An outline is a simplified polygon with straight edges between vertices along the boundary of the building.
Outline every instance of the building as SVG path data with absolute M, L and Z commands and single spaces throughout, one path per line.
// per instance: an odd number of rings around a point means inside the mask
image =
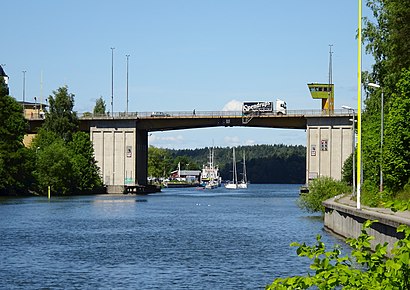
M 45 113 L 47 106 L 46 104 L 34 102 L 26 102 L 28 101 L 23 102 L 19 101 L 18 103 L 23 107 L 24 111 L 24 117 L 27 119 L 44 119 L 45 117 Z
M 7 87 L 7 94 L 9 93 L 8 88 L 8 82 L 9 78 L 5 72 L 1 65 L 0 66 L 0 77 L 2 77 L 3 78 L 5 83 Z

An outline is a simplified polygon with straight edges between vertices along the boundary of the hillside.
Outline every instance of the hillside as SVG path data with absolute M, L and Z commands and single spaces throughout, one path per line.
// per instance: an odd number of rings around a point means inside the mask
M 292 183 L 301 184 L 305 183 L 306 165 L 306 147 L 302 146 L 291 146 L 280 144 L 278 145 L 264 145 L 242 146 L 236 147 L 236 155 L 238 172 L 242 172 L 242 156 L 244 151 L 246 155 L 247 173 L 250 183 Z M 195 165 L 198 169 L 208 162 L 210 148 L 206 147 L 207 148 L 177 150 L 167 149 L 173 159 L 184 156 L 188 157 Z M 214 160 L 215 164 L 219 166 L 221 175 L 224 180 L 231 180 L 232 160 L 232 148 L 224 147 L 216 147 Z M 194 167 L 191 164 L 190 168 Z

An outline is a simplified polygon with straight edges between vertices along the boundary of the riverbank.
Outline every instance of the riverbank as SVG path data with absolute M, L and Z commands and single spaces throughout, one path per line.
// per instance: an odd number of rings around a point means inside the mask
M 384 208 L 376 208 L 364 206 L 359 209 L 356 208 L 356 201 L 352 200 L 350 196 L 344 197 L 339 196 L 322 202 L 325 207 L 324 225 L 325 229 L 344 238 L 357 238 L 361 232 L 363 223 L 367 220 L 378 220 L 378 222 L 373 224 L 369 230 L 368 233 L 376 238 L 371 242 L 373 246 L 386 242 L 389 244 L 388 249 L 391 250 L 395 242 L 399 239 L 403 237 L 402 233 L 397 233 L 397 227 L 402 224 L 410 226 L 410 211 L 398 212 L 393 212 L 392 210 Z

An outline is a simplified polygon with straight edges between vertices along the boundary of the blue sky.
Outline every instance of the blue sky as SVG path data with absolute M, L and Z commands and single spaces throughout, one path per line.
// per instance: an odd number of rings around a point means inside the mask
M 320 109 L 320 102 L 311 98 L 306 84 L 312 82 L 328 82 L 329 43 L 333 45 L 333 78 L 335 85 L 335 109 L 345 105 L 356 108 L 357 43 L 355 38 L 357 26 L 357 1 L 311 0 L 276 1 L 272 0 L 121 0 L 114 1 L 98 0 L 40 0 L 34 1 L 15 0 L 2 3 L 2 44 L 0 48 L 0 61 L 9 77 L 11 95 L 22 101 L 23 81 L 22 70 L 26 71 L 26 101 L 34 101 L 34 96 L 44 99 L 60 86 L 67 85 L 71 93 L 75 94 L 75 110 L 79 112 L 92 111 L 96 99 L 102 96 L 110 110 L 111 94 L 111 47 L 114 47 L 114 112 L 126 110 L 126 55 L 129 54 L 129 111 L 147 112 L 160 111 L 220 111 L 228 104 L 246 101 L 274 101 L 277 97 L 286 100 L 289 110 Z M 225 146 L 255 144 L 306 144 L 306 134 L 302 130 L 232 128 L 213 128 L 154 133 L 149 137 L 151 145 L 170 148 L 198 148 L 208 146 Z M 371 57 L 364 57 L 363 69 L 371 69 Z M 369 12 L 364 6 L 364 16 Z

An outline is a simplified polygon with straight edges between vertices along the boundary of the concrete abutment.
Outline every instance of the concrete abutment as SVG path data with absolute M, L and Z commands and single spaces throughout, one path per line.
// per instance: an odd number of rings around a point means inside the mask
M 394 243 L 403 237 L 403 233 L 397 233 L 397 227 L 403 224 L 410 226 L 410 212 L 403 212 L 393 213 L 390 209 L 378 208 L 372 208 L 362 207 L 362 209 L 356 209 L 354 201 L 350 200 L 350 197 L 346 197 L 340 198 L 336 197 L 325 201 L 323 204 L 325 207 L 324 226 L 326 230 L 330 231 L 344 238 L 357 238 L 361 233 L 365 221 L 370 220 L 377 220 L 378 222 L 372 224 L 372 226 L 367 230 L 368 234 L 375 237 L 375 239 L 371 241 L 372 247 L 378 244 L 388 243 L 388 250 L 390 251 L 393 247 Z

